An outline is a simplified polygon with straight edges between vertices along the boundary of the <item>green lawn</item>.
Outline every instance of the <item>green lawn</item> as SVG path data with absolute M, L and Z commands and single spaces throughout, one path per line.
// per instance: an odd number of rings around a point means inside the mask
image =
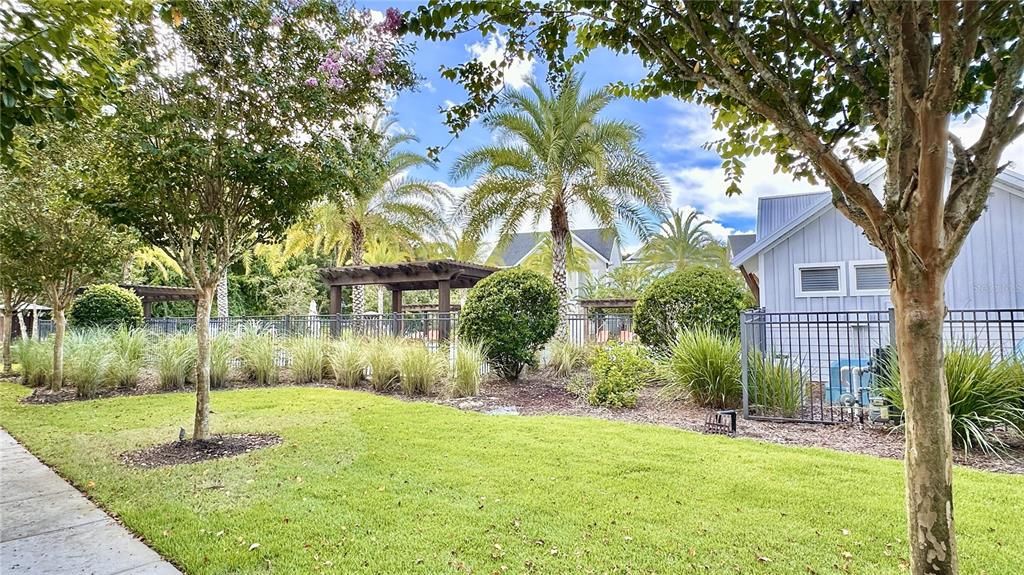
M 489 416 L 423 403 L 410 403 L 360 392 L 317 388 L 275 388 L 215 392 L 213 426 L 219 432 L 273 432 L 285 438 L 282 444 L 241 457 L 195 465 L 144 471 L 130 470 L 117 461 L 120 452 L 176 438 L 179 425 L 188 429 L 194 400 L 190 394 L 167 394 L 40 406 L 16 403 L 28 390 L 12 383 L 0 384 L 0 424 L 188 573 L 424 573 L 619 573 L 901 573 L 905 543 L 900 462 L 814 449 L 781 447 L 747 440 L 712 437 L 672 429 L 583 418 Z M 1019 572 L 1024 543 L 1024 478 L 956 469 L 960 551 L 964 574 L 1006 574 Z

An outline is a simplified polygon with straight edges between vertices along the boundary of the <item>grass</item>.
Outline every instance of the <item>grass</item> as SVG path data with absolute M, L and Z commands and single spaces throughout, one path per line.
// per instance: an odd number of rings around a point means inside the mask
M 399 352 L 397 361 L 399 370 L 400 385 L 403 392 L 409 395 L 424 394 L 430 393 L 444 376 L 446 365 L 446 357 L 441 353 L 432 352 L 423 344 L 419 342 L 410 342 L 403 345 Z
M 481 343 L 460 342 L 456 347 L 454 361 L 449 378 L 448 394 L 453 397 L 468 397 L 478 395 L 483 378 L 483 372 L 487 359 L 486 353 Z
M 184 332 L 171 335 L 159 336 L 153 348 L 153 365 L 156 371 L 162 389 L 168 390 L 184 388 L 195 377 L 196 351 L 195 334 L 188 332 Z
M 320 337 L 296 337 L 290 339 L 286 344 L 291 360 L 291 371 L 296 383 L 302 383 L 321 382 L 327 369 L 327 352 L 329 343 Z
M 211 366 L 210 370 L 211 388 L 217 388 L 224 387 L 230 374 L 230 368 L 233 357 L 235 344 L 234 337 L 230 332 L 224 331 L 211 338 Z
M 342 338 L 331 343 L 328 348 L 327 361 L 336 384 L 342 387 L 356 387 L 363 378 L 366 367 L 363 357 L 363 350 L 359 341 L 352 338 Z
M 243 331 L 237 340 L 238 354 L 243 372 L 258 385 L 272 385 L 278 382 L 279 369 L 276 363 L 277 357 L 277 352 L 274 339 L 272 335 L 254 326 Z
M 491 416 L 346 390 L 281 387 L 213 392 L 213 427 L 218 432 L 264 432 L 282 435 L 283 444 L 235 458 L 165 469 L 132 470 L 117 462 L 121 452 L 175 439 L 178 427 L 189 423 L 195 398 L 186 392 L 39 406 L 17 403 L 29 390 L 14 383 L 0 384 L 0 421 L 10 432 L 189 574 L 324 573 L 501 573 L 504 565 L 510 573 L 844 573 L 899 574 L 906 559 L 901 462 L 817 449 L 788 447 L 698 434 L 669 428 L 584 418 Z M 958 538 L 962 573 L 1014 574 L 1024 553 L 1024 478 L 957 468 L 955 472 Z
M 739 339 L 722 336 L 708 328 L 680 332 L 670 349 L 660 360 L 660 367 L 665 384 L 662 389 L 663 396 L 671 400 L 691 398 L 699 405 L 712 408 L 736 408 L 742 403 L 740 344 Z
M 36 341 L 38 340 L 20 340 L 12 346 L 12 353 L 15 363 L 21 365 L 17 370 L 12 367 L 13 371 L 20 373 L 24 384 L 33 387 L 41 387 L 47 385 L 52 374 L 53 356 L 52 340 Z
M 147 338 L 147 331 L 140 329 L 132 329 L 122 326 L 111 333 L 109 343 L 109 363 L 107 367 L 107 378 L 112 386 L 123 388 L 132 388 L 137 386 L 142 369 L 145 365 L 145 357 Z

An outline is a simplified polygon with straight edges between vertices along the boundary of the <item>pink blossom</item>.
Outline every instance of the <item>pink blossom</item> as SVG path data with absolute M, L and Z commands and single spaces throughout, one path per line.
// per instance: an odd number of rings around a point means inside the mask
M 344 89 L 348 86 L 344 79 L 334 76 L 336 77 L 331 77 L 328 81 L 328 86 L 333 89 L 339 91 Z
M 279 15 L 274 15 L 271 19 L 271 25 L 275 27 L 280 27 L 283 23 L 283 18 Z
M 319 85 L 319 83 L 318 79 L 314 77 L 310 77 L 304 82 L 306 86 L 313 87 L 315 87 Z
M 402 14 L 397 8 L 392 7 L 387 9 L 384 20 L 381 27 L 385 32 L 394 33 L 399 29 L 402 23 Z

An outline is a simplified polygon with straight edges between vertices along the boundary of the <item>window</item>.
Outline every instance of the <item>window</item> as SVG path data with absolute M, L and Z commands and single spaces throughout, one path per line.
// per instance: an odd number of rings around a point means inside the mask
M 797 297 L 807 297 L 840 296 L 845 295 L 845 281 L 842 262 L 828 262 L 830 263 L 800 264 L 796 266 L 796 277 Z
M 859 261 L 851 262 L 851 283 L 853 287 L 851 295 L 889 295 L 890 276 L 885 260 L 873 260 L 871 261 Z

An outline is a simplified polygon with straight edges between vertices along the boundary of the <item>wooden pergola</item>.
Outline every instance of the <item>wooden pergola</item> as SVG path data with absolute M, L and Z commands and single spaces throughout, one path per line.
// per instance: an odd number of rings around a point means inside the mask
M 142 300 L 145 319 L 152 316 L 153 304 L 161 302 L 182 301 L 190 301 L 194 303 L 198 301 L 198 294 L 194 288 L 185 287 L 127 284 L 123 284 L 119 287 L 132 291 Z
M 432 260 L 427 261 L 372 265 L 323 268 L 319 270 L 320 277 L 330 292 L 330 314 L 339 314 L 341 310 L 343 287 L 372 285 L 383 286 L 392 293 L 392 313 L 399 314 L 403 313 L 402 296 L 405 291 L 438 290 L 437 313 L 446 314 L 451 312 L 451 289 L 470 288 L 499 268 L 451 260 Z M 443 335 L 447 335 L 447 322 L 442 322 Z

